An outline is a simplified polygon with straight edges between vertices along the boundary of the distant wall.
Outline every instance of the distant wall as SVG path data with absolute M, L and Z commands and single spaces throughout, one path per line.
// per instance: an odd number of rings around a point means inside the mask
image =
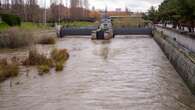
M 189 55 L 188 50 L 185 50 L 182 46 L 172 39 L 171 38 L 170 40 L 171 36 L 168 36 L 164 35 L 163 31 L 161 32 L 160 32 L 156 30 L 153 33 L 154 38 L 156 42 L 157 42 L 164 52 L 177 71 L 186 83 L 194 95 L 195 93 L 195 63 L 188 57 L 191 57 L 187 55 Z

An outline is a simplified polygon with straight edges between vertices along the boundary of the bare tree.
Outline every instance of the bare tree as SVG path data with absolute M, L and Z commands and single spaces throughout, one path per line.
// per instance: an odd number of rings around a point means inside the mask
M 0 0 L 0 10 L 2 7 L 2 1 Z
M 24 5 L 25 6 L 24 4 L 24 0 L 11 0 L 11 12 L 16 15 L 19 16 L 24 19 L 25 18 L 24 7 L 25 9 Z
M 81 14 L 79 8 L 80 4 L 80 0 L 71 0 L 70 3 L 70 7 L 71 5 L 70 10 L 70 14 L 72 19 L 78 19 L 80 14 Z
M 12 14 L 16 15 L 20 17 L 25 21 L 36 22 L 45 22 L 45 24 L 48 20 L 55 21 L 60 21 L 64 19 L 70 18 L 76 20 L 87 17 L 89 17 L 90 13 L 89 8 L 89 4 L 88 0 L 50 0 L 50 8 L 47 8 L 46 5 L 47 4 L 46 1 L 48 0 L 42 0 L 44 4 L 44 6 L 42 9 L 38 4 L 38 0 L 0 0 L 0 13 L 5 13 Z
M 68 12 L 69 10 L 67 6 L 65 8 L 64 2 L 63 4 L 62 0 L 58 1 L 56 0 L 52 0 L 51 3 L 50 10 L 51 16 L 51 20 L 57 22 L 58 21 L 59 22 L 64 19 L 68 17 L 66 16 L 70 16 L 68 14 L 70 13 Z
M 57 1 L 58 0 L 51 0 L 50 3 L 51 3 L 50 8 L 52 21 L 57 21 L 59 15 L 58 14 Z
M 1 0 L 1 8 L 5 9 L 9 9 L 10 4 L 10 0 Z
M 87 17 L 89 16 L 89 4 L 88 0 L 84 0 L 84 16 Z
M 37 3 L 37 0 L 27 0 L 26 4 L 28 12 L 27 14 L 27 18 L 28 20 L 33 22 L 41 20 L 40 19 L 40 9 Z

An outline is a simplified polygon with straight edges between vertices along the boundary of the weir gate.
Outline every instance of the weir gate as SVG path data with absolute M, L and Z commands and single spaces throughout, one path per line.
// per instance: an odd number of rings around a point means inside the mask
M 116 35 L 151 35 L 152 33 L 152 28 L 146 27 L 142 27 L 140 28 L 117 28 L 113 29 L 113 34 Z M 61 37 L 67 36 L 70 35 L 91 35 L 93 31 L 97 30 L 97 28 L 95 27 L 89 27 L 87 28 L 62 28 L 60 32 Z

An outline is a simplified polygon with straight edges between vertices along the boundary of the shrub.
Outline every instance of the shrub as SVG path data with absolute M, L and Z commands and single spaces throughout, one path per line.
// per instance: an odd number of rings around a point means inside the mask
M 7 59 L 0 59 L 0 66 L 7 65 L 8 65 Z
M 43 36 L 38 43 L 41 44 L 55 44 L 56 42 L 55 38 L 53 37 L 45 37 Z
M 4 22 L 3 22 L 1 23 L 0 24 L 0 31 L 2 31 L 8 29 L 10 26 Z
M 62 63 L 57 63 L 55 69 L 57 71 L 62 71 L 64 67 L 64 64 Z
M 29 57 L 25 60 L 23 64 L 26 65 L 48 65 L 49 67 L 53 67 L 53 63 L 51 59 L 50 59 L 45 56 L 38 53 L 37 50 L 33 49 L 29 51 Z
M 15 64 L 10 64 L 3 66 L 5 68 L 3 72 L 4 72 L 4 74 L 8 77 L 14 77 L 18 75 L 19 73 L 19 67 Z
M 69 56 L 69 55 L 66 49 L 60 49 L 62 50 L 54 49 L 51 53 L 51 58 L 53 59 L 55 66 L 55 70 L 58 71 L 62 71 L 63 70 L 65 61 L 68 60 Z
M 54 49 L 51 53 L 51 57 L 55 62 L 60 63 L 64 63 L 67 59 L 68 61 L 69 55 L 67 51 L 67 49 L 63 49 L 59 50 L 58 49 Z
M 62 50 L 54 49 L 51 53 L 51 58 L 47 58 L 47 57 L 38 53 L 37 50 L 30 50 L 29 53 L 29 57 L 22 63 L 25 65 L 31 65 L 35 66 L 36 65 L 38 67 L 39 75 L 42 75 L 49 72 L 51 68 L 55 66 L 55 70 L 57 71 L 61 71 L 63 70 L 65 61 L 69 58 L 69 55 L 66 49 L 60 49 Z
M 38 66 L 39 75 L 42 75 L 48 73 L 50 71 L 50 67 L 47 65 L 42 65 Z
M 3 48 L 17 48 L 31 45 L 32 44 L 34 40 L 32 36 L 33 35 L 28 32 L 28 31 L 20 29 L 16 27 L 12 28 L 11 28 L 2 32 L 0 35 L 0 47 Z
M 39 70 L 39 75 L 42 75 L 49 72 L 51 67 L 53 67 L 53 63 L 52 59 L 48 58 L 47 57 L 43 55 L 38 53 L 37 50 L 33 49 L 29 51 L 29 57 L 22 63 L 25 65 L 37 66 L 38 72 Z
M 21 25 L 21 21 L 20 17 L 16 16 L 17 15 L 4 14 L 0 14 L 0 15 L 2 19 L 2 21 L 3 21 L 9 25 L 10 26 L 12 26 Z
M 19 73 L 19 68 L 17 64 L 8 64 L 7 60 L 5 59 L 1 59 L 0 62 L 0 81 L 3 81 L 11 77 L 16 77 Z

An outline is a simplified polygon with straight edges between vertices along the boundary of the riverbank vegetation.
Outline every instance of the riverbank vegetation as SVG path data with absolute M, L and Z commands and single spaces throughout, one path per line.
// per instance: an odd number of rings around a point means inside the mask
M 41 76 L 50 72 L 50 67 L 47 65 L 40 65 L 38 66 L 37 67 L 39 76 L 40 74 Z
M 25 30 L 15 27 L 11 28 L 5 30 L 0 33 L 0 48 L 18 48 L 31 45 L 31 43 L 32 45 L 34 40 L 31 33 Z
M 26 22 L 22 22 L 20 26 L 10 26 L 4 22 L 0 23 L 0 32 L 10 28 L 15 27 L 22 29 L 29 30 L 29 31 L 44 30 L 50 30 L 53 28 L 49 25 L 51 24 L 46 24 L 46 25 L 42 23 L 38 23 Z
M 56 63 L 56 65 L 55 70 L 58 71 L 62 71 L 64 68 L 64 64 L 59 62 L 60 63 Z
M 56 39 L 53 37 L 43 36 L 39 39 L 38 43 L 40 44 L 44 44 L 42 45 L 47 44 L 45 45 L 51 44 L 55 44 L 56 43 Z
M 193 0 L 164 0 L 161 4 L 157 10 L 153 7 L 148 11 L 148 15 L 144 17 L 146 18 L 145 19 L 151 20 L 154 23 L 162 23 L 166 28 L 167 24 L 171 24 L 173 28 L 177 28 L 183 30 L 184 30 L 184 27 L 187 27 L 189 32 L 194 32 L 195 22 L 195 1 Z
M 36 26 L 34 27 L 33 25 L 29 26 L 25 26 L 19 27 L 17 26 L 11 27 L 5 24 L 2 25 L 0 25 L 1 30 L 0 33 L 0 48 L 3 48 L 12 49 L 26 47 L 30 46 L 34 44 L 55 44 L 56 42 L 55 34 L 49 35 L 46 30 L 44 31 L 47 33 L 43 33 L 45 28 L 43 27 L 44 29 L 38 28 L 34 30 L 31 29 L 36 28 Z M 37 31 L 40 29 L 42 31 Z
M 26 66 L 37 66 L 38 72 L 39 70 L 39 75 L 41 75 L 45 74 L 49 72 L 51 68 L 55 67 L 55 70 L 58 71 L 62 71 L 64 67 L 64 63 L 68 60 L 69 56 L 69 55 L 66 49 L 55 49 L 51 52 L 50 57 L 48 57 L 42 54 L 38 53 L 36 49 L 32 49 L 34 50 L 29 51 L 29 57 L 22 63 Z
M 63 70 L 65 61 L 67 61 L 69 57 L 69 55 L 66 49 L 60 49 L 62 50 L 54 49 L 51 53 L 51 57 L 54 61 L 55 69 L 57 71 L 62 71 Z
M 67 54 L 67 49 L 59 49 L 61 50 L 58 49 L 54 49 L 51 53 L 51 57 L 55 62 L 56 63 L 63 63 L 69 58 L 69 54 Z
M 12 77 L 16 77 L 19 73 L 19 66 L 18 65 L 14 63 L 10 64 L 8 63 L 7 59 L 0 59 L 0 82 L 1 82 L 7 79 Z
M 54 28 L 54 24 L 50 23 L 45 24 L 41 23 L 24 22 L 23 22 L 22 22 L 20 26 L 13 26 L 15 27 L 16 27 L 27 30 L 31 31 L 44 30 L 52 30 Z M 78 21 L 73 21 L 69 22 L 62 22 L 59 24 L 65 27 L 69 27 L 71 28 L 78 27 L 87 27 L 94 26 L 98 25 L 94 22 Z M 12 26 L 10 26 L 4 22 L 0 23 L 0 32 L 5 30 L 11 28 Z
M 47 58 L 45 55 L 41 54 L 35 49 L 31 49 L 29 52 L 28 57 L 23 63 L 25 65 L 33 66 L 38 65 L 45 65 L 52 66 L 52 62 L 51 59 Z
M 36 66 L 38 70 L 38 74 L 41 75 L 43 75 L 49 73 L 52 68 L 55 68 L 56 71 L 62 71 L 64 67 L 65 62 L 68 60 L 69 56 L 69 55 L 66 49 L 55 49 L 51 52 L 50 57 L 48 57 L 42 54 L 38 53 L 39 52 L 35 49 L 33 49 L 29 51 L 29 53 L 28 58 L 24 61 L 23 62 L 23 66 Z M 15 77 L 18 76 L 18 75 L 20 71 L 19 67 L 20 65 L 20 61 L 19 63 L 15 61 L 11 61 L 11 62 L 6 59 L 0 59 L 0 82 L 1 82 L 9 78 Z
M 1 23 L 0 24 L 0 32 L 5 30 L 9 28 L 10 26 L 4 22 L 3 22 Z

